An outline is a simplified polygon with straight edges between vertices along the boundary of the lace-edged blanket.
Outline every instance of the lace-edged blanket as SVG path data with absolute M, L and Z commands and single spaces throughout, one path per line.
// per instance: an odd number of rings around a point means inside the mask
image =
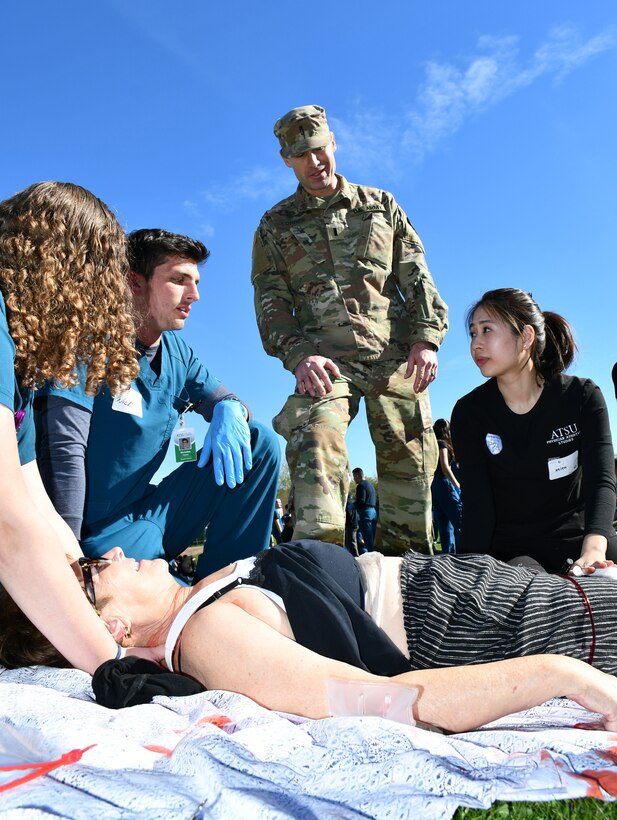
M 93 703 L 89 677 L 80 671 L 37 668 L 0 671 L 0 813 L 15 818 L 57 816 L 88 820 L 95 818 L 273 818 L 449 818 L 460 805 L 487 808 L 496 800 L 545 800 L 590 796 L 612 801 L 617 795 L 617 735 L 580 726 L 593 723 L 594 716 L 571 702 L 556 700 L 465 734 L 446 736 L 376 718 L 342 718 L 312 721 L 268 711 L 243 696 L 213 691 L 184 698 L 159 698 L 152 704 L 112 711 Z

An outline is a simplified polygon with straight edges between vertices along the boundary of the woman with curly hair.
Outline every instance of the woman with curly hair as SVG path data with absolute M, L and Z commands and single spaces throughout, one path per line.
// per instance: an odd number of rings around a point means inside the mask
M 0 553 L 0 582 L 32 620 L 72 664 L 91 673 L 102 661 L 119 654 L 119 649 L 84 598 L 64 555 L 78 556 L 82 553 L 72 533 L 55 511 L 41 483 L 35 459 L 32 401 L 34 389 L 47 379 L 66 386 L 75 382 L 77 364 L 87 366 L 87 389 L 93 393 L 104 380 L 114 392 L 127 388 L 138 370 L 133 346 L 134 330 L 125 275 L 127 269 L 124 232 L 107 206 L 90 192 L 72 183 L 39 182 L 0 203 Z

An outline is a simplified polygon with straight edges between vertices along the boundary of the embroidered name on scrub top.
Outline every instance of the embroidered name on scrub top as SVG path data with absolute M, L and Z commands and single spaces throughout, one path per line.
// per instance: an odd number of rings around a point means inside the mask
M 573 452 L 575 453 L 559 458 L 552 458 L 548 459 L 549 480 L 553 480 L 570 475 L 578 470 L 578 451 Z
M 130 388 L 114 397 L 112 405 L 112 410 L 143 418 L 143 399 L 141 394 L 134 388 Z

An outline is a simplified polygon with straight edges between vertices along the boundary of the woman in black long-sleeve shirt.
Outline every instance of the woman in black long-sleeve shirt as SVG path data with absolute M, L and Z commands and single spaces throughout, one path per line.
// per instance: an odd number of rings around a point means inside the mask
M 617 536 L 612 525 L 615 493 L 614 455 L 606 406 L 600 389 L 590 380 L 563 375 L 573 358 L 575 347 L 570 327 L 563 317 L 550 312 L 542 313 L 532 297 L 517 289 L 501 289 L 488 292 L 468 313 L 472 358 L 489 381 L 457 401 L 451 419 L 452 440 L 460 464 L 463 493 L 462 551 L 487 553 L 507 562 L 525 553 L 551 572 L 560 572 L 568 558 L 581 566 L 592 566 L 596 561 L 617 560 Z

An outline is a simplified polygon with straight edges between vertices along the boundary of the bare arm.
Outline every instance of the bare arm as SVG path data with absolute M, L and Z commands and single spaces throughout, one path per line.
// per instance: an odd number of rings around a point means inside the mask
M 470 730 L 505 715 L 536 706 L 554 697 L 569 697 L 590 710 L 603 714 L 605 728 L 613 732 L 617 727 L 617 682 L 615 678 L 573 658 L 557 655 L 538 655 L 472 666 L 456 667 L 405 673 L 394 678 L 397 682 L 420 686 L 420 693 L 414 709 L 414 716 L 417 720 L 457 732 Z
M 65 520 L 59 515 L 46 492 L 42 482 L 36 460 L 21 467 L 23 477 L 33 508 L 31 514 L 36 510 L 36 516 L 42 520 L 46 521 L 47 526 L 51 529 L 61 545 L 64 554 L 76 559 L 84 554 L 71 528 Z
M 222 689 L 246 695 L 268 708 L 318 718 L 329 715 L 325 682 L 329 677 L 358 681 L 381 681 L 385 679 L 344 663 L 323 657 L 301 646 L 233 603 L 219 601 L 195 614 L 185 629 L 182 643 L 183 671 L 199 680 L 209 689 Z M 559 656 L 548 655 L 517 659 L 476 666 L 411 672 L 390 679 L 403 685 L 419 687 L 420 692 L 414 714 L 415 719 L 453 731 L 465 731 L 507 714 L 542 703 L 555 696 L 567 695 L 587 707 L 604 715 L 606 728 L 617 730 L 617 681 L 579 661 Z
M 70 544 L 73 554 L 81 554 L 74 538 L 71 542 L 65 528 L 60 536 L 61 527 L 44 500 L 46 496 L 35 467 L 21 467 L 17 450 L 13 414 L 6 406 L 0 404 L 0 581 L 17 604 L 46 636 L 73 665 L 91 673 L 104 661 L 116 656 L 116 645 L 85 597 L 65 557 L 65 548 Z

